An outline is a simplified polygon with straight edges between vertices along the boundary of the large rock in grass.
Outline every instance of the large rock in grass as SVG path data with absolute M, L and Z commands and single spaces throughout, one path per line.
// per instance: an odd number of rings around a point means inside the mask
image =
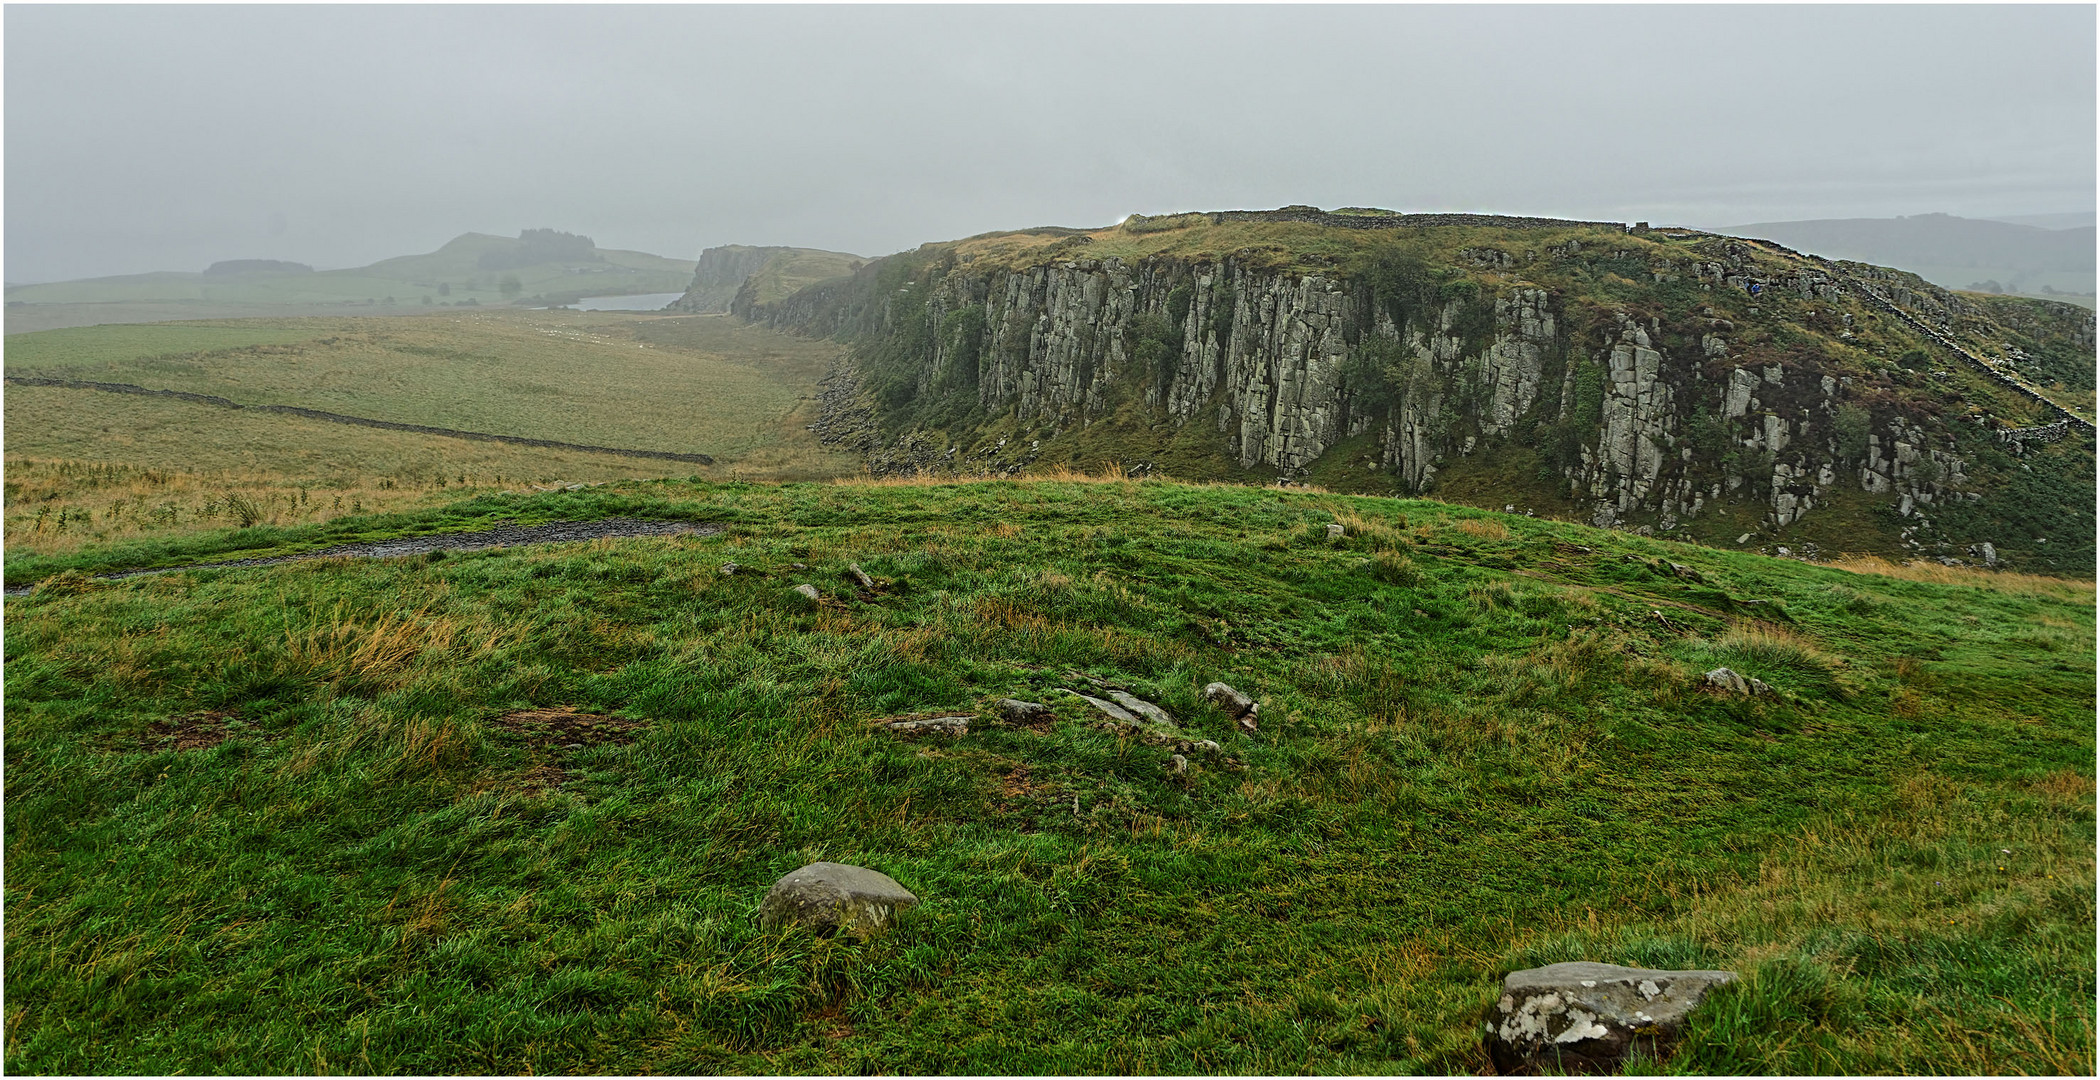
M 785 875 L 770 888 L 760 904 L 760 927 L 768 932 L 796 922 L 812 926 L 818 933 L 827 935 L 844 930 L 866 937 L 883 932 L 894 920 L 897 913 L 920 903 L 917 897 L 887 875 L 858 866 L 819 861 Z
M 1714 692 L 1760 696 L 1772 693 L 1772 688 L 1761 680 L 1741 675 L 1726 667 L 1720 667 L 1707 672 L 1704 677 L 1705 685 Z
M 1513 972 L 1504 979 L 1504 993 L 1489 1012 L 1484 1042 L 1497 1071 L 1505 1075 L 1550 1071 L 1591 1074 L 1614 1072 L 1631 1053 L 1662 1058 L 1681 1030 L 1684 1020 L 1712 987 L 1735 981 L 1736 973 L 1716 970 L 1653 970 L 1590 962 L 1570 962 Z

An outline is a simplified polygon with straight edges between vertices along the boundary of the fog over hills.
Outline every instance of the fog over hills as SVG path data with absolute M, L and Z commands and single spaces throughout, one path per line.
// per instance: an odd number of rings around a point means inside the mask
M 432 248 L 465 231 L 502 235 L 543 222 L 594 237 L 602 246 L 694 259 L 708 247 L 783 245 L 875 255 L 1026 223 L 1092 226 L 1194 206 L 1258 208 L 1298 203 L 1667 223 L 1765 222 L 1920 214 L 2052 214 L 2091 204 L 2094 188 L 2094 9 L 2089 5 L 1715 6 L 871 6 L 13 5 L 6 9 L 6 280 L 18 283 L 197 268 L 228 259 L 277 259 L 336 269 Z
M 1720 227 L 1714 231 L 1771 240 L 1824 257 L 1862 261 L 1910 270 L 1943 287 L 1965 289 L 1984 284 L 1987 290 L 2044 294 L 2044 290 L 2091 296 L 2095 278 L 2095 229 L 2091 212 L 2027 216 L 2022 220 L 2033 224 L 1961 217 L 1940 213 L 1891 218 L 1855 218 L 1764 222 Z M 2038 228 L 2041 222 L 2079 222 L 2083 224 Z

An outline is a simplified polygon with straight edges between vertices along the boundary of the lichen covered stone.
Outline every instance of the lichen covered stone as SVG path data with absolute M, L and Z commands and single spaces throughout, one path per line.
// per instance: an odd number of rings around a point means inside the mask
M 1588 962 L 1568 962 L 1510 973 L 1504 980 L 1504 991 L 1485 1021 L 1484 1044 L 1498 1072 L 1505 1075 L 1534 1073 L 1543 1070 L 1570 1073 L 1604 1073 L 1616 1071 L 1627 1056 L 1636 1052 L 1656 1058 L 1666 1055 L 1688 1015 L 1712 987 L 1735 981 L 1734 972 L 1715 970 L 1666 971 Z
M 768 932 L 796 923 L 811 925 L 820 935 L 844 931 L 867 937 L 885 931 L 899 912 L 917 905 L 920 899 L 889 876 L 861 867 L 830 862 L 816 862 L 783 876 L 768 890 L 760 905 L 760 927 Z

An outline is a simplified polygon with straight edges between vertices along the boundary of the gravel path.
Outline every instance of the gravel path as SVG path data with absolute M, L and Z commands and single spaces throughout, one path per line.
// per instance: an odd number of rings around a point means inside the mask
M 529 544 L 577 542 L 608 538 L 691 535 L 712 535 L 721 531 L 721 526 L 688 522 L 650 521 L 628 518 L 612 518 L 586 522 L 559 522 L 534 526 L 502 526 L 476 531 L 401 538 L 362 543 L 346 544 L 301 554 L 209 562 L 177 567 L 117 571 L 94 575 L 102 580 L 198 569 L 265 566 L 303 560 L 334 557 L 375 558 L 417 555 L 435 551 L 470 551 Z M 16 596 L 28 594 L 35 586 L 7 587 L 5 595 Z

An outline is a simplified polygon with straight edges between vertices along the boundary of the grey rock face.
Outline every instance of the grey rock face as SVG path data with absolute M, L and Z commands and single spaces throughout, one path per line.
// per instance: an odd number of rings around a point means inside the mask
M 899 911 L 918 905 L 920 899 L 889 876 L 862 867 L 829 862 L 816 862 L 783 876 L 768 890 L 760 905 L 761 928 L 769 932 L 792 923 L 807 923 L 824 935 L 843 930 L 866 936 L 885 931 Z
M 1569 962 L 1509 973 L 1504 980 L 1504 993 L 1488 1013 L 1484 1043 L 1499 1073 L 1527 1073 L 1547 1069 L 1570 1073 L 1603 1073 L 1615 1071 L 1630 1053 L 1661 1057 L 1682 1029 L 1683 1022 L 1711 988 L 1736 981 L 1736 973 L 1716 970 L 1663 971 L 1589 962 Z
M 813 601 L 820 599 L 820 592 L 812 585 L 806 583 L 795 586 L 794 591 Z
M 1062 256 L 1031 268 L 980 270 L 960 263 L 938 271 L 927 292 L 857 307 L 842 305 L 842 286 L 819 287 L 752 312 L 766 324 L 818 335 L 888 332 L 902 313 L 896 303 L 921 304 L 932 325 L 968 308 L 982 315 L 984 332 L 975 354 L 978 404 L 1040 432 L 1078 431 L 1108 415 L 1135 377 L 1146 403 L 1176 425 L 1206 424 L 1240 465 L 1295 476 L 1346 440 L 1370 435 L 1376 444 L 1364 465 L 1389 469 L 1405 490 L 1428 492 L 1456 459 L 1528 434 L 1530 417 L 1585 424 L 1555 460 L 1594 525 L 1672 530 L 1726 501 L 1764 502 L 1763 528 L 1787 529 L 1852 485 L 1887 501 L 1974 500 L 1964 465 L 1946 434 L 1891 415 L 1872 415 L 1865 452 L 1836 440 L 1838 409 L 1863 402 L 1815 364 L 1750 364 L 1735 323 L 1715 315 L 1670 326 L 1623 312 L 1593 329 L 1591 306 L 1528 283 L 1501 280 L 1477 300 L 1408 312 L 1400 324 L 1349 274 L 1278 270 L 1233 256 L 1206 263 Z M 1037 448 L 950 446 L 940 432 L 908 431 L 881 447 L 868 402 L 843 377 L 827 386 L 820 432 L 829 442 L 866 451 L 876 472 L 1021 471 Z M 1835 305 L 1846 287 L 1825 268 L 1805 266 L 1779 273 L 1739 243 L 1686 264 L 1668 258 L 1650 264 L 1658 284 L 1685 273 L 1717 290 L 1757 286 Z M 1143 320 L 1169 318 L 1178 307 L 1180 352 L 1140 363 L 1133 348 Z M 926 345 L 918 391 L 934 393 L 940 373 L 969 360 L 945 333 Z M 1483 270 L 1529 264 L 1542 254 L 1477 247 L 1462 258 Z M 1355 364 L 1368 344 L 1381 351 L 1379 375 Z M 1549 260 L 1582 259 L 1580 247 L 1562 244 L 1543 253 Z

